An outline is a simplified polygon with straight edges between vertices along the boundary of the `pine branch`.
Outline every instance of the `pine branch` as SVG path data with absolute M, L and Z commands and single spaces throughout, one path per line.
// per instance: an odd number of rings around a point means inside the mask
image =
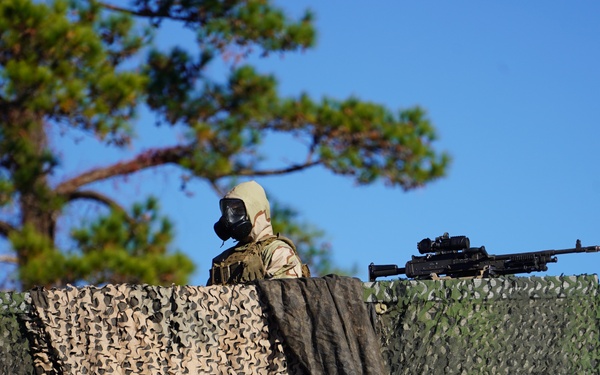
M 105 167 L 95 168 L 63 182 L 56 187 L 56 193 L 68 196 L 76 192 L 81 186 L 119 176 L 123 176 L 154 167 L 169 164 L 176 164 L 191 153 L 191 146 L 184 146 L 180 145 L 166 148 L 149 150 L 141 153 L 132 159 L 128 161 L 118 163 Z
M 16 256 L 4 255 L 0 255 L 0 263 L 8 263 L 17 264 L 18 262 L 18 260 Z
M 110 4 L 103 2 L 98 2 L 98 4 L 106 9 L 110 10 L 129 14 L 135 16 L 145 17 L 156 16 L 153 12 L 147 11 L 142 12 L 117 6 L 117 5 Z
M 227 191 L 223 186 L 219 185 L 216 181 L 212 180 L 210 180 L 209 183 L 211 187 L 216 194 L 221 197 L 225 195 Z
M 321 161 L 308 161 L 303 164 L 297 164 L 281 169 L 262 170 L 244 169 L 235 169 L 226 174 L 216 175 L 208 179 L 210 186 L 217 195 L 222 196 L 228 191 L 227 187 L 217 183 L 217 180 L 228 177 L 234 177 L 241 176 L 250 177 L 261 176 L 280 175 L 300 171 L 321 164 Z
M 8 223 L 4 221 L 0 221 L 0 236 L 2 236 L 6 238 L 13 232 L 16 231 L 16 228 L 15 228 L 11 225 Z
M 217 177 L 218 178 L 233 176 L 259 176 L 280 175 L 287 174 L 307 169 L 314 166 L 322 164 L 322 160 L 312 161 L 306 162 L 302 164 L 298 164 L 292 165 L 288 167 L 279 169 L 262 170 L 244 169 L 237 169 L 232 171 L 226 175 L 222 175 Z
M 81 199 L 85 199 L 92 200 L 105 205 L 122 213 L 126 213 L 125 209 L 115 201 L 107 196 L 98 192 L 89 190 L 79 191 L 72 192 L 68 194 L 67 199 L 70 202 Z
M 158 12 L 147 9 L 141 10 L 140 11 L 121 7 L 116 5 L 110 4 L 103 2 L 99 2 L 99 5 L 109 10 L 128 14 L 134 16 L 138 17 L 153 18 L 167 18 L 176 21 L 180 21 L 193 23 L 197 23 L 201 25 L 205 23 L 205 20 L 200 18 L 197 14 L 195 17 L 187 16 L 189 17 L 177 16 L 169 13 L 168 11 Z

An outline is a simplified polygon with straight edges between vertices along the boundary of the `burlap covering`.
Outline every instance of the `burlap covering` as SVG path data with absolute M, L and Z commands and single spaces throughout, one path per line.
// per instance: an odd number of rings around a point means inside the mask
M 583 276 L 538 277 L 510 277 L 495 279 L 428 281 L 405 281 L 365 283 L 365 299 L 378 310 L 379 329 L 384 359 L 393 374 L 437 373 L 444 374 L 600 374 L 600 315 L 598 278 L 594 275 Z

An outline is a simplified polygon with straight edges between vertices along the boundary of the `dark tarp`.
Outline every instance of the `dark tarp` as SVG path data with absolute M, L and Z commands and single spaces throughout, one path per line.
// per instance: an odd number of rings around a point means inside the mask
M 378 375 L 386 373 L 380 350 L 380 343 L 369 318 L 363 298 L 363 283 L 358 279 L 331 275 L 320 278 L 308 278 L 258 281 L 256 284 L 262 301 L 267 307 L 270 323 L 276 324 L 285 344 L 284 350 L 289 357 L 287 362 L 297 364 L 297 372 L 303 374 L 373 374 Z

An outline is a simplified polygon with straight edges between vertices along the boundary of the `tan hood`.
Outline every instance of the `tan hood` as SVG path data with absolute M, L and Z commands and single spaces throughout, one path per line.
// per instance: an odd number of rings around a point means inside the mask
M 253 243 L 268 235 L 273 235 L 273 231 L 271 223 L 270 206 L 264 190 L 256 181 L 250 181 L 239 184 L 226 194 L 224 198 L 235 198 L 240 199 L 245 203 L 246 210 L 252 224 L 252 229 L 250 236 Z

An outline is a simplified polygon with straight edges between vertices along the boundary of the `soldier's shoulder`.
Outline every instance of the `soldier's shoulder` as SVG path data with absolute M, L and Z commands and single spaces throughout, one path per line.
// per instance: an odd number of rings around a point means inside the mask
M 274 238 L 272 239 L 271 239 L 263 246 L 262 251 L 263 255 L 268 254 L 272 254 L 275 252 L 279 249 L 285 249 L 293 252 L 294 250 L 292 246 L 286 242 L 280 239 Z

